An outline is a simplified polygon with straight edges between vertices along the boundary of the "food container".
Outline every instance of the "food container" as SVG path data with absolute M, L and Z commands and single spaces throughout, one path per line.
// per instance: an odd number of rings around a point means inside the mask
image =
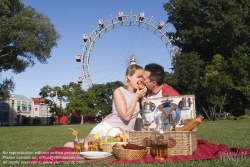
M 113 127 L 111 128 L 110 128 L 106 135 L 104 139 L 104 142 L 102 146 L 102 150 L 106 152 L 111 152 L 113 151 L 112 147 L 117 143 L 122 144 L 120 145 L 125 144 L 129 143 L 128 142 L 128 140 L 125 132 L 122 128 L 118 127 Z M 117 128 L 120 129 L 124 136 L 125 137 L 123 142 L 108 142 L 107 139 L 108 141 L 108 136 L 110 132 L 113 128 Z
M 135 160 L 140 159 L 144 157 L 145 157 L 148 152 L 148 150 L 137 150 L 125 149 L 121 147 L 119 147 L 115 144 L 112 149 L 113 149 L 113 152 L 115 156 L 119 159 Z
M 168 156 L 179 155 L 192 155 L 197 149 L 196 136 L 197 128 L 195 128 L 191 131 L 177 131 L 177 130 L 183 126 L 182 124 L 177 124 L 176 128 L 175 126 L 176 131 L 167 131 L 164 132 L 164 139 L 166 139 L 167 140 L 171 138 L 176 141 L 176 145 L 172 148 L 168 147 Z M 191 118 L 196 118 L 195 105 L 195 96 L 193 95 L 187 95 L 183 96 L 179 96 L 169 97 L 169 100 L 172 100 L 177 104 L 183 100 L 184 99 L 188 101 L 187 105 L 189 105 L 189 109 L 181 109 L 181 116 L 180 121 L 182 118 L 185 119 Z M 142 145 L 142 143 L 143 139 L 147 137 L 151 139 L 152 133 L 151 129 L 148 131 L 129 131 L 129 141 L 130 143 L 135 144 Z M 151 153 L 152 147 L 148 147 L 148 153 Z M 162 99 L 156 99 L 160 101 Z
M 183 110 L 187 110 L 191 108 L 191 102 L 192 104 L 191 99 L 192 98 L 185 97 L 183 98 L 182 99 L 181 106 Z

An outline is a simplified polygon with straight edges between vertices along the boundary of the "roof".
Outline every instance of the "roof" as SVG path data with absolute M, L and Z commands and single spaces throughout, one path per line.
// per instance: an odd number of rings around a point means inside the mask
M 35 102 L 33 103 L 40 104 L 39 98 L 32 98 L 34 97 L 30 98 Z
M 31 100 L 31 99 L 26 97 L 22 95 L 13 94 L 14 98 L 17 99 Z

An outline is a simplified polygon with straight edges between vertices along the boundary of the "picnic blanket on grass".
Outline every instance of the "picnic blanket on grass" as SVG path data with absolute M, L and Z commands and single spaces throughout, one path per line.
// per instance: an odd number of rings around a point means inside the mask
M 65 164 L 76 163 L 99 163 L 108 164 L 131 163 L 142 163 L 163 162 L 153 158 L 150 154 L 148 154 L 143 158 L 136 160 L 119 160 L 114 157 L 115 156 L 110 156 L 109 158 L 105 158 L 97 160 L 85 160 L 80 156 L 82 155 L 77 155 L 74 153 L 74 149 L 70 148 L 62 147 L 52 147 L 51 149 L 29 160 L 29 162 L 34 164 L 38 163 L 45 164 L 56 164 L 61 163 Z M 250 155 L 250 148 L 229 148 L 227 145 L 223 144 L 217 145 L 204 140 L 197 140 L 197 151 L 192 155 L 182 155 L 170 156 L 165 160 L 163 161 L 170 161 L 174 162 L 178 161 L 195 160 L 205 160 L 217 158 L 222 158 L 229 157 L 234 158 L 238 156 L 245 156 Z

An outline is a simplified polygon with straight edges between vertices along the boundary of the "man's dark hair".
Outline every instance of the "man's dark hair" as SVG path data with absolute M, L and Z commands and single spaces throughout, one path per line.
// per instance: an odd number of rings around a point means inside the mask
M 161 85 L 163 84 L 164 76 L 164 68 L 161 66 L 155 63 L 151 63 L 147 65 L 146 65 L 144 69 L 145 71 L 149 71 L 151 73 L 149 77 L 150 81 L 153 82 L 151 81 L 156 81 L 157 83 L 157 85 Z

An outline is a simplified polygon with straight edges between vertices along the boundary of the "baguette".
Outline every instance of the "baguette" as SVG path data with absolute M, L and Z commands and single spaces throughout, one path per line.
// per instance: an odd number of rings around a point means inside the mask
M 134 144 L 129 143 L 125 145 L 123 145 L 121 146 L 125 149 L 136 150 L 146 150 L 146 147 L 145 146 L 141 146 Z
M 186 124 L 182 127 L 179 129 L 177 130 L 180 131 L 191 131 L 202 122 L 202 120 L 204 117 L 200 115 L 199 117 L 198 115 L 198 117 L 187 122 L 187 124 Z

